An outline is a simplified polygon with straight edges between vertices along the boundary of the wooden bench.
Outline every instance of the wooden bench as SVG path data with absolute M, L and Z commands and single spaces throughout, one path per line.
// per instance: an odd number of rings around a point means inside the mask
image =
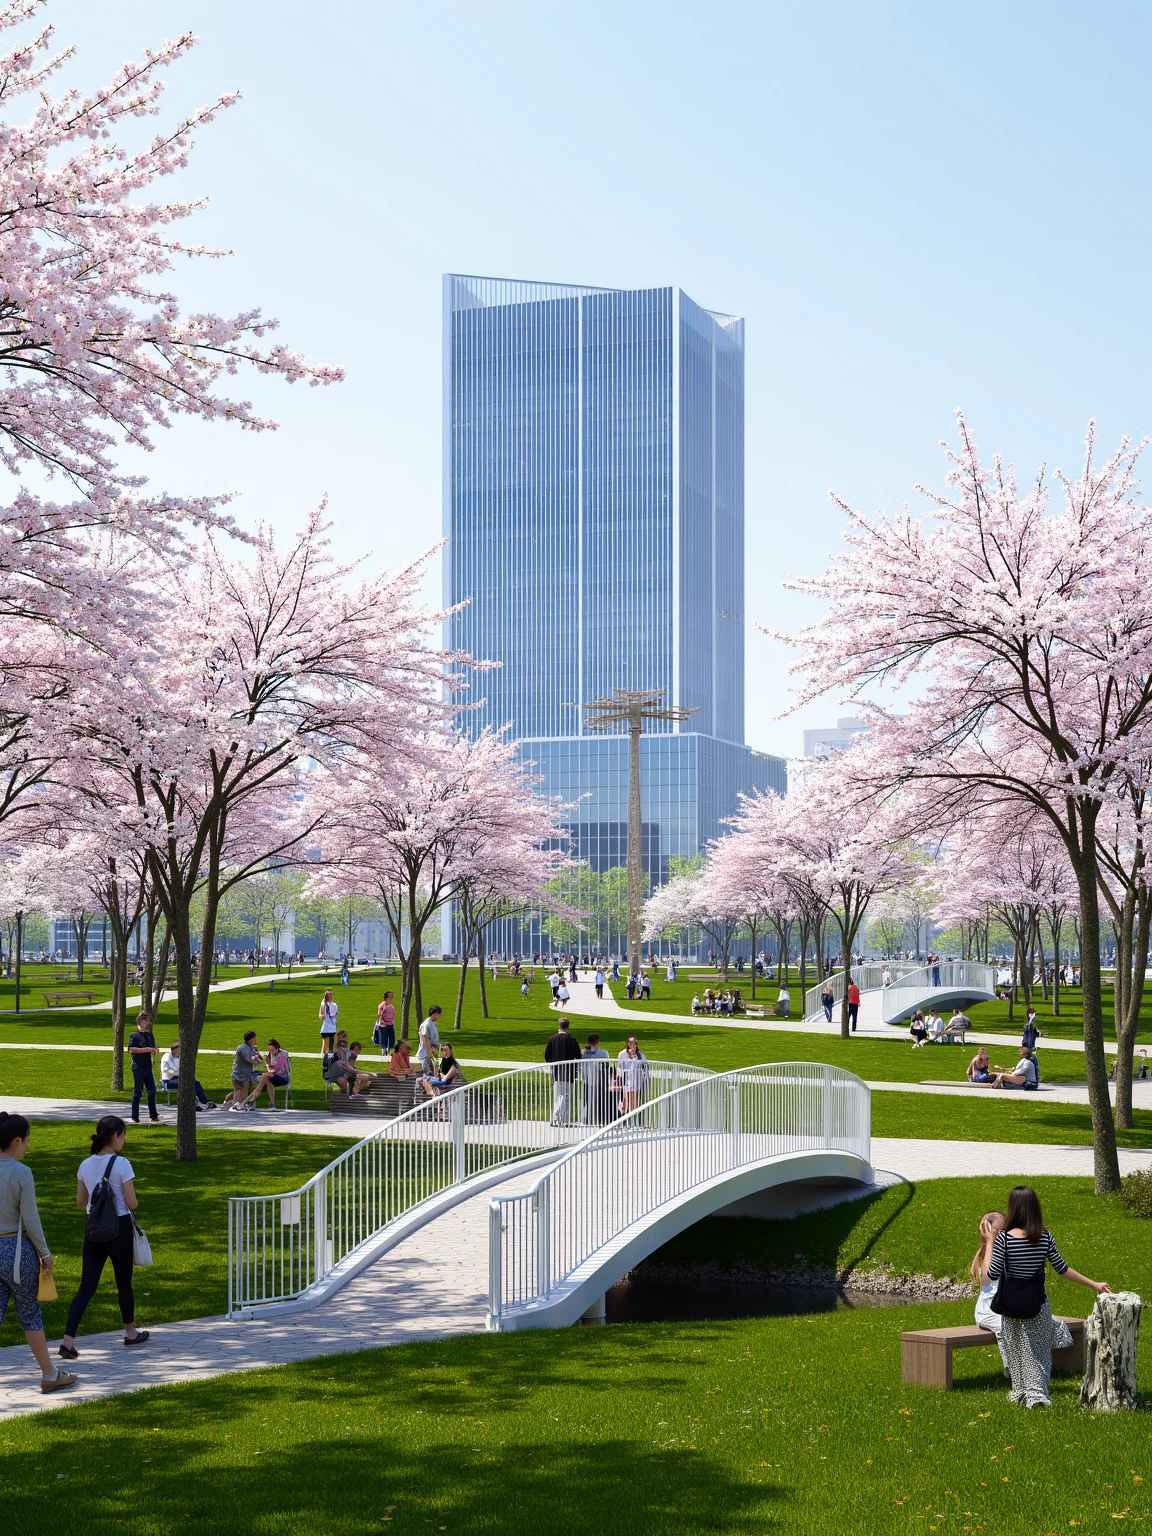
M 78 1001 L 83 1000 L 91 1004 L 95 995 L 91 992 L 46 992 L 42 993 L 46 1007 L 50 1008 L 64 1002 Z
M 953 1350 L 963 1348 L 996 1346 L 996 1335 L 990 1331 L 974 1325 L 909 1331 L 901 1333 L 902 1383 L 924 1385 L 950 1390 L 953 1385 Z M 1065 1317 L 1060 1320 L 1066 1324 L 1072 1336 L 1072 1347 L 1053 1351 L 1053 1370 L 1082 1374 L 1085 1368 L 1085 1319 Z

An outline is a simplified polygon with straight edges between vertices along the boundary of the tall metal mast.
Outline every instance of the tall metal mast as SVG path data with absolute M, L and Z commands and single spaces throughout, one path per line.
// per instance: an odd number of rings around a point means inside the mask
M 638 969 L 640 957 L 640 917 L 643 900 L 643 874 L 641 852 L 642 823 L 640 741 L 645 720 L 685 721 L 697 710 L 664 703 L 666 689 L 629 690 L 615 689 L 612 695 L 584 703 L 588 730 L 605 732 L 611 724 L 626 722 L 629 728 L 629 800 L 627 860 L 628 958 L 630 974 Z

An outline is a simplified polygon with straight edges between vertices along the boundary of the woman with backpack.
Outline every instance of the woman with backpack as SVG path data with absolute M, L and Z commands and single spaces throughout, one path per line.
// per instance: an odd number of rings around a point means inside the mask
M 48 1350 L 38 1296 L 40 1275 L 51 1276 L 53 1257 L 47 1245 L 36 1204 L 34 1180 L 31 1171 L 22 1164 L 31 1138 L 29 1123 L 23 1116 L 0 1113 L 0 1319 L 1 1323 L 10 1297 L 15 1301 L 19 1322 L 41 1371 L 41 1392 L 49 1393 L 75 1386 L 77 1375 L 54 1367 Z
M 95 1294 L 107 1260 L 111 1260 L 125 1335 L 125 1348 L 145 1344 L 150 1333 L 137 1330 L 134 1319 L 133 1267 L 134 1263 L 134 1221 L 131 1213 L 137 1206 L 132 1165 L 122 1154 L 126 1132 L 125 1121 L 114 1115 L 104 1116 L 97 1124 L 91 1139 L 91 1154 L 78 1166 L 77 1206 L 87 1212 L 80 1286 L 71 1303 L 59 1355 L 68 1360 L 79 1358 L 74 1339 L 87 1306 Z

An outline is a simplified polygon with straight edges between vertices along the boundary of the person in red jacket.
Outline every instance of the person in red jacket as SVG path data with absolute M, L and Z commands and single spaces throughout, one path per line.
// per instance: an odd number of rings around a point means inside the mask
M 860 990 L 854 981 L 850 981 L 847 992 L 848 1000 L 848 1010 L 851 1030 L 856 1031 L 860 1000 Z

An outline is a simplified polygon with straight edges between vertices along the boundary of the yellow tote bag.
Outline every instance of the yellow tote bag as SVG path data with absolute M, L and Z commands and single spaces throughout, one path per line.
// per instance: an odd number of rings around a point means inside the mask
M 54 1301 L 58 1299 L 58 1293 L 55 1281 L 52 1273 L 41 1269 L 39 1274 L 38 1281 L 37 1299 L 39 1302 Z

